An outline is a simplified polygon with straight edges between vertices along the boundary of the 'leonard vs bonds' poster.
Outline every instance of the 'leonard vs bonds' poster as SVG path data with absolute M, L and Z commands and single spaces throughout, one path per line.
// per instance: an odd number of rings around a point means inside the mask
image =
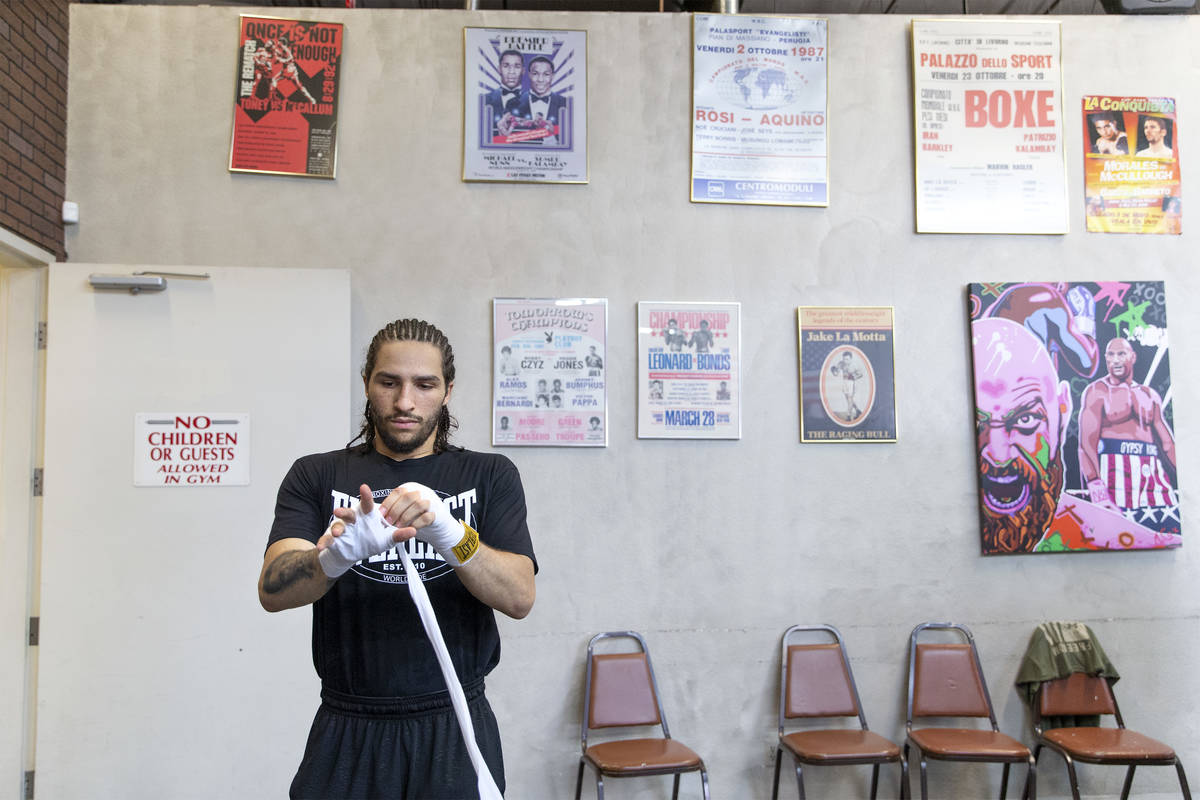
M 336 135 L 337 103 L 343 36 L 342 24 L 242 15 L 240 19 L 240 34 L 229 171 L 334 178 L 336 171 Z
M 1069 232 L 1062 112 L 1061 22 L 916 20 L 912 21 L 916 166 L 916 228 L 919 233 L 1004 233 L 1061 234 Z
M 638 438 L 741 439 L 740 392 L 740 303 L 692 302 L 644 302 L 638 302 Z

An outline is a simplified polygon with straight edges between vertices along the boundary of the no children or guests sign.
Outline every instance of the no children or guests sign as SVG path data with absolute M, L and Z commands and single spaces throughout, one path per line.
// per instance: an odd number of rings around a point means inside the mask
M 249 413 L 214 413 L 210 414 L 162 412 L 158 413 L 136 413 L 134 431 L 134 485 L 151 487 L 166 486 L 224 486 L 249 484 Z

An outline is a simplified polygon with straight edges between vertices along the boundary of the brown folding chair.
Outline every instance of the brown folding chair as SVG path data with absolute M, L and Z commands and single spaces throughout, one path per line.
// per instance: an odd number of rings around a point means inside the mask
M 1183 766 L 1173 749 L 1167 745 L 1136 732 L 1127 730 L 1108 680 L 1102 677 L 1074 673 L 1068 677 L 1042 683 L 1034 699 L 1034 729 L 1037 739 L 1034 752 L 1035 762 L 1045 745 L 1059 753 L 1065 760 L 1074 800 L 1079 800 L 1080 795 L 1074 762 L 1110 765 L 1124 765 L 1128 767 L 1121 795 L 1122 800 L 1128 798 L 1136 767 L 1144 765 L 1175 766 L 1184 799 L 1190 800 L 1191 796 Z M 1115 717 L 1117 728 L 1079 727 L 1045 728 L 1043 717 L 1111 715 Z
M 709 788 L 706 768 L 701 758 L 689 748 L 671 738 L 657 688 L 656 680 L 644 638 L 634 631 L 599 633 L 591 639 L 588 646 L 585 682 L 585 699 L 581 729 L 581 753 L 575 799 L 580 799 L 585 765 L 596 771 L 597 800 L 603 800 L 603 778 L 607 776 L 616 778 L 674 775 L 672 800 L 677 798 L 682 773 L 700 771 L 704 800 L 709 800 Z M 593 729 L 641 726 L 660 725 L 662 737 L 623 739 L 588 745 L 588 731 Z M 607 654 L 593 653 L 598 641 L 609 639 L 632 639 L 638 646 L 638 651 Z
M 973 637 L 965 626 L 952 623 L 923 623 L 915 627 L 910 638 L 907 701 L 906 738 L 903 757 L 908 760 L 910 747 L 915 747 L 920 757 L 920 779 L 922 800 L 928 798 L 926 759 L 949 761 L 1003 763 L 1000 799 L 1005 799 L 1011 764 L 1025 762 L 1028 766 L 1024 797 L 1036 800 L 1036 763 L 1030 751 L 1018 741 L 1000 732 Z M 913 729 L 914 718 L 988 718 L 991 729 L 934 727 Z M 919 634 L 930 630 L 955 631 L 966 643 L 918 643 Z
M 900 762 L 901 768 L 901 798 L 906 784 L 905 766 L 899 746 L 869 730 L 841 636 L 837 629 L 828 625 L 801 626 L 795 624 L 784 632 L 782 643 L 778 727 L 779 742 L 776 748 L 772 800 L 778 800 L 781 760 L 785 750 L 793 756 L 800 800 L 806 799 L 803 775 L 803 765 L 873 765 L 870 798 L 876 799 L 880 764 Z M 859 728 L 806 729 L 785 733 L 785 721 L 795 719 L 815 719 L 858 716 Z M 789 644 L 793 634 L 824 631 L 833 638 L 832 642 Z

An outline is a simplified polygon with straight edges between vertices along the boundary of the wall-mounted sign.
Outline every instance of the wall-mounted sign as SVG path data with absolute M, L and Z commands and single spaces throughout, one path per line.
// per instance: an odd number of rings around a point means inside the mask
M 213 486 L 246 485 L 250 484 L 249 441 L 249 413 L 150 412 L 134 414 L 134 464 L 133 477 L 135 486 Z
M 828 206 L 827 107 L 826 77 L 828 58 L 827 20 L 798 17 L 763 17 L 696 14 L 693 19 L 692 202 Z
M 233 127 L 229 166 L 230 171 L 333 178 L 336 172 L 336 131 L 343 24 L 242 15 L 240 19 Z
M 582 30 L 556 30 L 493 28 L 464 28 L 464 139 L 463 180 L 544 183 L 588 183 L 587 132 L 587 32 Z
M 638 438 L 741 439 L 740 329 L 740 302 L 661 302 L 639 301 L 638 306 Z
M 1061 22 L 972 19 L 912 21 L 916 166 L 916 228 L 919 233 L 998 233 L 1065 234 L 1069 230 L 1062 114 Z

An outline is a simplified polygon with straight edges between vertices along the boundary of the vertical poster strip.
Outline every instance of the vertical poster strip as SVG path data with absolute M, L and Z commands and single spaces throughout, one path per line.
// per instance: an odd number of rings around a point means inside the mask
M 983 555 L 1170 548 L 1181 546 L 1170 358 L 1164 285 L 1161 281 L 1097 281 L 1041 283 L 974 283 L 969 290 L 979 485 Z
M 894 310 L 890 307 L 799 307 L 798 312 L 798 339 L 801 386 L 801 442 L 897 442 L 894 353 Z
M 912 24 L 914 89 L 916 229 L 920 233 L 1065 234 L 1069 228 L 1062 108 L 1061 23 L 1044 21 L 946 20 L 914 20 Z
M 656 302 L 638 302 L 638 438 L 741 439 L 740 342 L 740 302 Z
M 494 352 L 492 444 L 498 446 L 586 446 L 603 447 L 607 445 L 607 299 L 592 298 L 494 298 L 493 330 Z
M 697 202 L 811 206 L 828 206 L 827 91 L 828 36 L 826 18 L 766 17 L 696 14 L 693 18 L 693 82 L 691 200 Z
M 1180 142 L 1175 99 L 1162 97 L 1083 96 L 1086 225 L 1089 232 L 1109 232 L 1163 234 L 1182 234 Z
M 329 178 L 336 176 L 337 133 L 336 128 L 343 35 L 343 24 L 241 15 L 238 58 L 229 167 L 229 171 Z
M 587 31 L 554 29 L 464 28 L 463 181 L 554 183 L 588 183 L 587 128 Z

